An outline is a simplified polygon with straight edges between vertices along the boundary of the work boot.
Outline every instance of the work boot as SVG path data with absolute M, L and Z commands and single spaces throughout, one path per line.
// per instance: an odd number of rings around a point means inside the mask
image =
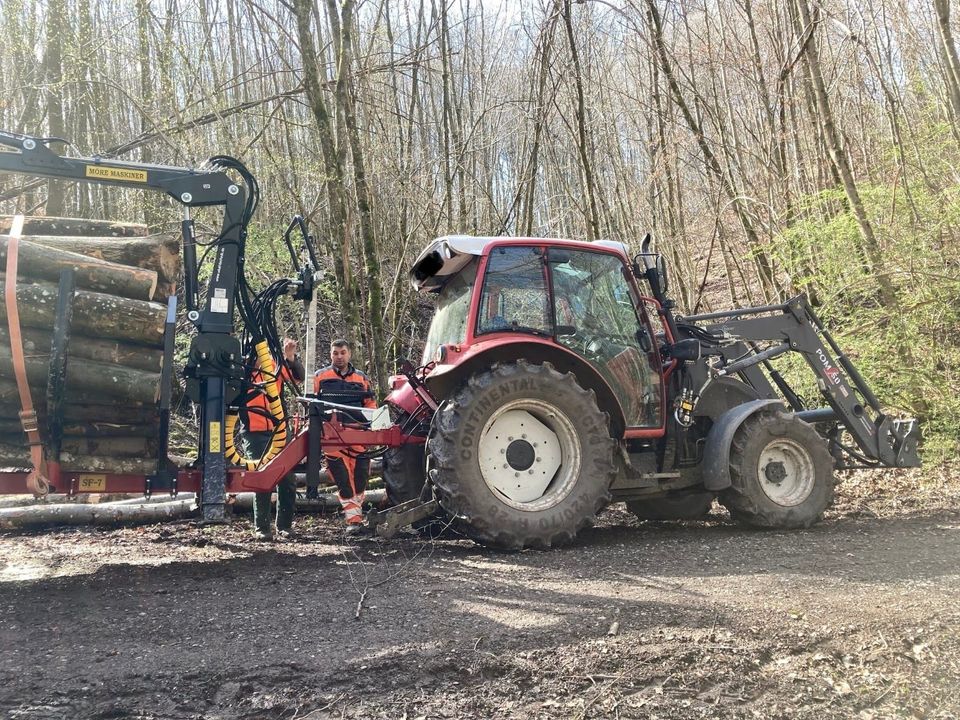
M 345 528 L 345 534 L 350 537 L 359 537 L 369 534 L 366 525 L 362 523 L 348 523 Z

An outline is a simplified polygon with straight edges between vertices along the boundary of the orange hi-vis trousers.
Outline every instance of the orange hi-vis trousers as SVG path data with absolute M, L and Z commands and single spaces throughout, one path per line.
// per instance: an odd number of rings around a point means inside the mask
M 370 458 L 357 458 L 356 455 L 366 449 L 361 446 L 348 447 L 324 453 L 328 469 L 337 485 L 339 498 L 347 524 L 360 524 L 363 520 L 362 507 L 369 475 Z

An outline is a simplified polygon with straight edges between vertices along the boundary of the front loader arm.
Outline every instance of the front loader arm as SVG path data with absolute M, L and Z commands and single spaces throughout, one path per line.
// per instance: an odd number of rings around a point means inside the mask
M 755 386 L 758 381 L 771 389 L 759 367 L 765 368 L 801 418 L 813 422 L 833 421 L 842 425 L 854 439 L 864 456 L 872 462 L 891 467 L 914 467 L 920 465 L 917 449 L 919 430 L 915 420 L 896 419 L 885 415 L 878 400 L 854 365 L 843 353 L 803 295 L 781 304 L 678 318 L 678 323 L 695 323 L 722 342 L 747 350 L 731 358 L 727 352 L 719 352 L 723 359 L 713 368 L 716 376 L 739 375 Z M 829 408 L 809 410 L 801 407 L 797 396 L 770 364 L 770 360 L 788 352 L 800 352 L 814 373 Z M 759 342 L 767 346 L 760 350 Z

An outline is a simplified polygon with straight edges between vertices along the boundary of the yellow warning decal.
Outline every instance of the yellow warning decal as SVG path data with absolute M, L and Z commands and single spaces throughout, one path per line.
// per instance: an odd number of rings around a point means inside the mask
M 106 490 L 106 475 L 102 474 L 80 474 L 78 482 L 80 492 L 101 492 Z
M 209 424 L 209 452 L 213 453 L 217 453 L 221 452 L 221 423 L 218 421 L 211 421 Z
M 108 180 L 137 182 L 146 183 L 148 179 L 148 171 L 99 165 L 87 165 L 85 169 L 86 177 Z

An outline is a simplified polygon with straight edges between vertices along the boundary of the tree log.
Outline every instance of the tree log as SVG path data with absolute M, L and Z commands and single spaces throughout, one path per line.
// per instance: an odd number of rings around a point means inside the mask
M 78 236 L 127 237 L 146 236 L 148 228 L 144 225 L 100 220 L 52 217 L 26 217 L 23 230 L 24 235 L 43 235 L 60 236 L 65 235 Z M 9 233 L 12 223 L 13 215 L 0 215 L 0 233 Z
M 127 426 L 157 427 L 159 415 L 155 407 L 137 405 L 67 404 L 63 411 L 63 421 L 68 426 L 88 426 L 96 428 L 87 435 L 97 436 L 97 427 L 114 425 Z M 0 421 L 7 423 L 19 422 L 20 404 L 0 404 Z M 46 407 L 42 403 L 38 408 L 38 415 L 42 432 L 46 430 L 47 416 Z M 80 434 L 74 431 L 70 434 Z M 127 432 L 123 434 L 137 434 Z
M 68 344 L 68 360 L 83 359 L 115 364 L 152 372 L 160 372 L 162 362 L 162 350 L 144 346 L 108 340 L 102 340 L 72 335 Z M 23 327 L 21 332 L 25 354 L 47 357 L 51 348 L 52 333 L 43 329 Z M 0 344 L 9 346 L 9 335 L 6 326 L 0 324 Z
M 161 304 L 89 291 L 79 290 L 75 295 L 71 332 L 99 339 L 107 338 L 148 345 L 156 347 L 162 344 L 166 307 Z M 48 330 L 52 329 L 56 310 L 57 287 L 46 283 L 35 283 L 28 285 L 17 283 L 17 299 L 21 325 Z M 6 304 L 0 304 L 0 318 L 6 320 Z M 0 294 L 5 286 L 6 277 L 0 274 Z
M 67 363 L 66 388 L 82 388 L 84 392 L 100 397 L 102 403 L 105 397 L 121 398 L 126 401 L 146 404 L 155 402 L 159 391 L 160 373 L 150 373 L 117 365 L 85 360 Z M 30 356 L 25 358 L 27 377 L 32 390 L 44 393 L 42 398 L 34 397 L 34 405 L 46 404 L 45 396 L 49 370 L 49 363 L 45 357 Z M 9 346 L 0 345 L 0 377 L 14 378 L 13 365 Z
M 0 436 L 13 436 L 17 438 L 17 443 L 22 442 L 26 439 L 23 433 L 21 423 L 17 420 L 7 417 L 0 419 Z M 0 445 L 6 441 L 0 440 Z
M 131 424 L 99 422 L 95 421 L 82 423 L 68 423 L 63 426 L 63 438 L 99 438 L 122 437 L 133 437 L 156 438 L 159 433 L 159 423 L 154 418 L 154 422 L 146 424 Z
M 63 425 L 63 439 L 131 437 L 149 438 L 157 438 L 159 431 L 159 423 L 155 422 L 148 424 L 129 424 L 100 422 L 70 423 Z M 22 430 L 20 422 L 11 418 L 2 418 L 0 422 L 0 444 L 7 444 L 16 445 L 26 442 L 26 437 Z M 41 423 L 41 431 L 45 433 L 46 421 L 45 417 Z
M 31 467 L 30 458 L 26 445 L 16 445 L 0 444 L 0 469 L 4 468 L 23 469 Z
M 157 287 L 158 275 L 155 271 L 106 261 L 78 253 L 37 244 L 24 239 L 20 241 L 18 253 L 20 282 L 25 284 L 27 277 L 57 282 L 62 270 L 70 268 L 74 269 L 76 286 L 83 289 L 140 300 L 152 300 Z M 0 235 L 0 262 L 5 266 L 9 236 Z
M 164 283 L 176 283 L 179 279 L 181 268 L 179 239 L 171 235 L 159 234 L 145 237 L 128 238 L 84 237 L 32 235 L 27 240 L 36 244 L 73 252 L 119 264 L 152 270 L 158 273 L 159 280 Z
M 141 437 L 122 436 L 120 437 L 94 438 L 64 438 L 62 442 L 61 453 L 66 452 L 75 456 L 101 456 L 123 458 L 146 458 L 155 457 L 157 452 L 157 443 L 149 441 L 148 437 Z
M 158 424 L 158 410 L 151 406 L 134 406 L 83 404 L 69 404 L 64 407 L 63 415 L 65 424 L 91 424 L 102 423 L 111 424 L 154 425 Z
M 51 525 L 68 525 L 85 524 L 100 525 L 124 523 L 146 523 L 161 522 L 191 516 L 197 511 L 195 499 L 184 499 L 165 502 L 130 504 L 81 504 L 73 503 L 0 509 L 0 529 L 15 529 Z
M 12 377 L 9 379 L 0 378 L 0 415 L 10 417 L 9 412 L 4 410 L 15 405 L 16 409 L 11 417 L 18 417 L 17 413 L 20 408 L 19 396 L 17 386 L 15 381 Z
M 65 470 L 81 472 L 148 474 L 155 472 L 157 463 L 155 458 L 110 457 L 95 455 L 78 455 L 64 451 L 60 455 L 61 468 Z M 2 444 L 0 448 L 0 468 L 23 469 L 28 469 L 31 465 L 29 453 L 26 446 L 17 446 Z
M 190 492 L 181 492 L 172 497 L 166 491 L 147 498 L 141 493 L 78 493 L 72 496 L 65 493 L 52 493 L 39 498 L 29 494 L 17 495 L 11 495 L 0 497 L 0 509 L 23 507 L 46 507 L 52 505 L 68 503 L 73 504 L 98 504 L 102 507 L 107 506 L 122 506 L 163 503 L 168 503 L 172 501 L 195 501 L 197 494 Z
M 135 474 L 150 474 L 156 471 L 157 464 L 155 458 L 141 458 L 111 457 L 87 455 L 77 455 L 67 452 L 61 452 L 60 462 L 63 470 L 122 474 L 126 473 Z

